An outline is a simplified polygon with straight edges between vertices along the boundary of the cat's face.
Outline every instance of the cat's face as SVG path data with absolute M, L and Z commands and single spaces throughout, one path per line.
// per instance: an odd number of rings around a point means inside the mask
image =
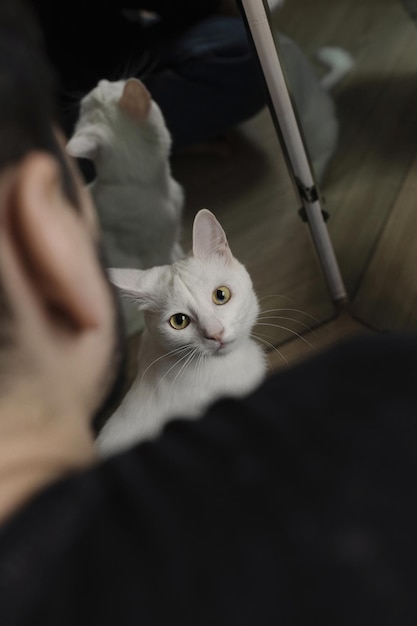
M 155 335 L 167 351 L 185 348 L 195 350 L 197 354 L 208 356 L 220 356 L 228 353 L 249 337 L 258 315 L 259 307 L 249 274 L 241 263 L 232 256 L 223 230 L 213 215 L 206 210 L 198 212 L 194 225 L 193 255 L 170 266 L 156 267 L 149 270 L 111 270 L 111 278 L 119 288 L 137 302 L 140 309 L 145 310 L 145 317 L 148 330 Z
M 147 324 L 151 333 L 156 333 L 161 344 L 169 350 L 187 346 L 206 356 L 226 354 L 249 336 L 258 314 L 258 305 L 249 275 L 243 266 L 234 259 L 228 265 L 221 261 L 202 261 L 191 257 L 166 268 L 160 268 L 154 274 L 154 299 L 146 313 Z

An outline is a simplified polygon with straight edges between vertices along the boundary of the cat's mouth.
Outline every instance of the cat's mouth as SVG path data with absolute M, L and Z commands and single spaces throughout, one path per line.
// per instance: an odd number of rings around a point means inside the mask
M 207 357 L 220 357 L 230 353 L 234 349 L 235 339 L 229 339 L 227 340 L 223 340 L 213 341 L 207 342 L 201 350 L 201 354 Z
M 214 354 L 218 356 L 222 356 L 229 353 L 232 349 L 233 340 L 229 340 L 229 341 L 222 342 L 215 348 L 214 353 Z

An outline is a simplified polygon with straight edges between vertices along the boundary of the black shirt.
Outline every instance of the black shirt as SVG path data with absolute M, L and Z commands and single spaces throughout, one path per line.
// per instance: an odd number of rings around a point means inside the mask
M 409 336 L 360 338 L 268 380 L 256 393 L 240 401 L 225 400 L 215 405 L 201 421 L 173 421 L 156 442 L 143 444 L 81 474 L 68 477 L 37 496 L 4 525 L 0 533 L 0 622 L 1 626 L 131 625 L 232 626 L 315 624 L 369 626 L 417 624 L 416 584 L 417 580 L 417 428 L 417 337 Z

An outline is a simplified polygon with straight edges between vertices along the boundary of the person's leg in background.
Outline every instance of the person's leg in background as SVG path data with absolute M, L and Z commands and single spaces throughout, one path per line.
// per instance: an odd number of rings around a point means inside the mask
M 199 142 L 205 142 L 215 138 L 259 112 L 266 104 L 265 92 L 258 63 L 247 37 L 245 28 L 241 19 L 237 17 L 215 15 L 193 25 L 185 31 L 166 48 L 163 55 L 163 60 L 155 71 L 143 79 L 151 94 L 160 107 L 173 138 L 174 151 Z
M 207 142 L 256 114 L 266 103 L 263 79 L 241 18 L 236 16 L 214 14 L 186 23 L 183 15 L 177 23 L 161 18 L 154 23 L 137 22 L 126 19 L 120 14 L 109 10 L 101 16 L 99 32 L 95 32 L 93 45 L 91 35 L 97 20 L 94 12 L 86 13 L 75 31 L 64 16 L 60 16 L 59 29 L 56 23 L 57 16 L 48 6 L 41 14 L 49 56 L 53 62 L 59 85 L 61 124 L 67 136 L 71 136 L 78 114 L 80 99 L 102 78 L 113 80 L 135 76 L 143 80 L 155 101 L 159 104 L 173 138 L 174 151 L 199 142 Z M 78 43 L 74 47 L 74 37 Z

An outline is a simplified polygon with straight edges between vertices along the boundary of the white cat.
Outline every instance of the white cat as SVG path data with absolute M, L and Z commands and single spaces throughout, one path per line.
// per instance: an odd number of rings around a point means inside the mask
M 330 92 L 353 66 L 353 59 L 347 51 L 337 47 L 322 47 L 317 52 L 317 57 L 321 63 L 329 67 L 329 71 L 320 79 L 306 55 L 295 41 L 280 32 L 277 39 L 290 89 L 302 127 L 315 174 L 318 182 L 322 180 L 330 159 L 333 155 L 338 144 L 339 125 L 333 99 Z
M 156 435 L 167 421 L 174 416 L 195 418 L 211 403 L 222 396 L 237 396 L 249 393 L 262 381 L 266 372 L 266 359 L 262 349 L 250 336 L 259 312 L 259 306 L 248 271 L 231 253 L 224 231 L 212 213 L 205 209 L 198 212 L 194 221 L 192 255 L 169 266 L 157 267 L 143 271 L 131 269 L 111 269 L 110 274 L 111 281 L 126 295 L 132 298 L 145 313 L 146 326 L 140 347 L 138 375 L 119 408 L 105 425 L 98 439 L 98 445 L 104 455 L 123 449 L 133 443 Z
M 91 159 L 95 165 L 97 177 L 89 186 L 98 211 L 103 232 L 103 239 L 108 265 L 115 267 L 147 268 L 170 263 L 184 256 L 179 242 L 181 217 L 184 199 L 182 188 L 172 176 L 169 161 L 171 138 L 160 110 L 141 81 L 133 78 L 114 82 L 103 80 L 81 100 L 80 115 L 73 136 L 67 144 L 67 151 L 73 156 Z

